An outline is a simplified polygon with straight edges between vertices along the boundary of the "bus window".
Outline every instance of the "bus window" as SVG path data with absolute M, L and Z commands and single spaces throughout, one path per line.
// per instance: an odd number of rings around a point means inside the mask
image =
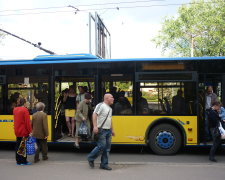
M 149 114 L 153 114 L 157 115 L 161 114 L 174 115 L 192 115 L 196 114 L 196 99 L 196 95 L 195 97 L 196 92 L 195 83 L 189 82 L 150 82 L 144 83 L 146 82 L 140 82 L 140 88 L 138 92 L 137 93 L 137 107 L 136 105 L 137 114 L 143 114 L 141 115 Z
M 102 84 L 103 89 L 102 94 L 102 98 L 105 93 L 110 93 L 114 96 L 113 112 L 114 115 L 132 115 L 133 113 L 133 87 L 131 79 L 131 76 L 129 76 L 121 74 L 117 74 L 115 75 L 111 74 L 110 76 L 104 76 Z
M 48 78 L 30 77 L 26 79 L 27 78 L 15 77 L 11 77 L 9 78 L 8 91 L 8 114 L 12 114 L 13 113 L 13 109 L 16 105 L 17 104 L 17 100 L 20 96 L 26 100 L 26 106 L 31 114 L 35 112 L 36 112 L 35 107 L 36 103 L 38 102 L 42 102 L 46 105 L 45 112 L 49 112 L 50 109 L 48 101 L 49 95 L 48 91 L 49 87 L 48 83 Z

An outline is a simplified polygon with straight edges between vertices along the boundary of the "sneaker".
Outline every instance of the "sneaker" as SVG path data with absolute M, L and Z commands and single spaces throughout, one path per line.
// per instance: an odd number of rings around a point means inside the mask
M 107 170 L 112 170 L 112 168 L 107 166 L 105 167 L 100 166 L 100 169 Z
M 89 165 L 90 168 L 94 168 L 94 161 L 88 161 Z

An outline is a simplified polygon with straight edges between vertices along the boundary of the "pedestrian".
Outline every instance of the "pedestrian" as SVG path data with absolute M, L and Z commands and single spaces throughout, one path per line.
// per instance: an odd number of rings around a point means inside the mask
M 32 136 L 36 138 L 37 149 L 34 157 L 34 161 L 36 164 L 39 160 L 40 161 L 39 156 L 40 150 L 42 153 L 42 159 L 44 160 L 48 160 L 48 155 L 47 157 L 48 149 L 47 143 L 48 133 L 48 128 L 47 115 L 44 111 L 45 107 L 45 104 L 41 102 L 39 102 L 36 104 L 36 108 L 37 112 L 32 115 L 32 127 L 33 129 Z
M 31 165 L 31 163 L 27 161 L 26 148 L 26 141 L 28 136 L 31 135 L 32 130 L 30 120 L 30 115 L 28 110 L 25 106 L 26 100 L 23 98 L 19 98 L 17 102 L 18 104 L 16 105 L 18 106 L 13 109 L 14 121 L 14 130 L 16 137 L 16 159 L 17 165 Z
M 109 106 L 113 104 L 114 100 L 113 96 L 110 94 L 105 94 L 104 97 L 104 101 L 101 103 L 97 104 L 97 105 L 94 111 L 92 119 L 93 119 L 93 131 L 96 135 L 98 132 L 98 136 L 97 145 L 90 153 L 87 158 L 89 163 L 90 168 L 94 168 L 94 161 L 101 153 L 101 160 L 100 169 L 108 170 L 112 170 L 112 168 L 108 166 L 108 162 L 109 154 L 111 147 L 111 141 L 112 135 L 114 136 L 115 134 L 113 130 L 112 121 L 112 108 Z
M 65 111 L 66 123 L 69 131 L 68 136 L 70 137 L 74 137 L 75 122 L 75 118 L 76 102 L 76 94 L 73 86 L 70 86 L 69 89 L 68 93 L 64 93 L 64 96 L 63 101 L 65 104 Z
M 91 96 L 89 93 L 85 93 L 84 100 L 81 101 L 78 105 L 75 118 L 76 122 L 76 128 L 75 143 L 75 147 L 79 149 L 80 148 L 79 145 L 80 138 L 78 133 L 81 123 L 81 122 L 85 122 L 88 128 L 88 133 L 90 136 L 90 126 L 89 111 L 93 110 L 92 109 L 91 102 L 90 104 Z
M 213 144 L 210 150 L 209 159 L 210 161 L 217 162 L 215 158 L 215 153 L 218 147 L 221 143 L 221 138 L 220 134 L 218 135 L 217 136 L 216 129 L 218 128 L 219 124 L 221 118 L 219 116 L 219 112 L 222 104 L 219 102 L 215 102 L 211 105 L 213 106 L 208 110 L 208 116 L 210 131 L 212 135 L 213 140 Z
M 206 89 L 205 98 L 205 140 L 204 140 L 205 142 L 203 143 L 207 143 L 206 142 L 211 140 L 210 132 L 209 127 L 208 113 L 210 108 L 211 108 L 213 103 L 218 101 L 217 95 L 214 93 L 213 92 L 213 88 L 212 86 L 208 86 Z

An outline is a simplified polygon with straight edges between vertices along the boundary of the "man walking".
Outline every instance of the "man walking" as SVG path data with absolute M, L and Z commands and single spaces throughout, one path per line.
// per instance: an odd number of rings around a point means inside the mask
M 113 96 L 110 94 L 105 94 L 104 96 L 104 100 L 103 102 L 98 104 L 95 109 L 93 115 L 93 133 L 98 134 L 98 138 L 97 145 L 91 152 L 88 156 L 88 160 L 90 168 L 94 168 L 94 161 L 101 153 L 101 160 L 100 169 L 108 170 L 112 170 L 113 169 L 108 166 L 108 158 L 111 147 L 111 139 L 113 134 L 113 136 L 115 135 L 113 130 L 112 123 L 112 108 L 109 106 L 113 104 L 114 100 Z

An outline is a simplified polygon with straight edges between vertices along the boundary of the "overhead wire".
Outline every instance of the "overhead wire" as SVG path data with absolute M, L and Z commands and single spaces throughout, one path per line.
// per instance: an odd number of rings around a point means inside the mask
M 90 4 L 86 4 L 76 5 L 77 7 L 90 6 L 101 6 L 106 5 L 121 4 L 139 3 L 149 2 L 160 1 L 166 1 L 164 0 L 142 0 L 140 1 L 133 1 L 117 2 L 106 3 Z M 53 7 L 37 8 L 20 9 L 6 10 L 0 10 L 0 14 L 1 12 L 14 11 L 24 11 L 39 10 L 52 9 L 56 9 L 70 7 L 70 5 L 68 6 L 63 6 Z
M 164 4 L 158 4 L 148 5 L 130 6 L 124 6 L 118 7 L 120 6 L 110 7 L 99 8 L 87 9 L 79 9 L 75 10 L 75 13 L 80 12 L 98 11 L 107 10 L 116 10 L 123 9 L 140 8 L 158 7 L 179 6 L 182 5 L 199 4 L 201 3 L 196 2 L 191 2 L 189 3 L 182 3 Z M 58 11 L 53 11 L 37 12 L 19 13 L 9 14 L 5 14 L 1 15 L 0 13 L 0 16 L 5 16 L 22 15 L 30 15 L 39 14 L 56 13 L 64 13 L 73 12 L 74 14 L 74 10 L 70 9 L 72 10 Z M 215 2 L 204 2 L 207 3 L 217 3 Z M 63 8 L 67 7 L 71 7 L 70 5 L 68 6 L 61 7 Z M 134 1 L 137 2 L 141 2 L 139 1 Z M 78 7 L 80 6 L 75 6 Z M 134 2 L 133 0 L 132 2 Z M 121 1 L 120 3 L 122 3 Z M 107 4 L 106 2 L 105 4 Z M 92 5 L 94 5 L 93 3 Z M 83 4 L 82 6 L 84 6 Z

